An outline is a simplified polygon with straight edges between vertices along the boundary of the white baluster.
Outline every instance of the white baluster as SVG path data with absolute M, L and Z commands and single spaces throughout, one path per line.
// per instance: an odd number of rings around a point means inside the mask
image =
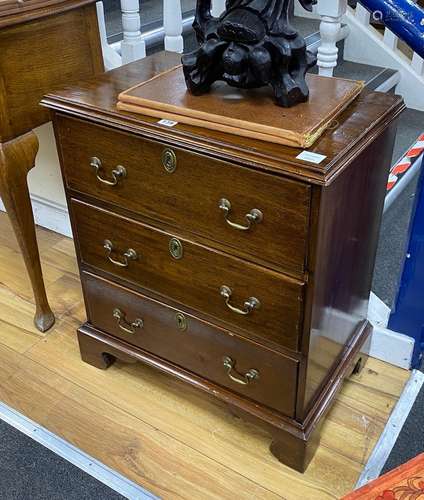
M 317 7 L 317 11 L 321 18 L 320 30 L 321 38 L 321 44 L 318 50 L 318 60 L 319 74 L 325 76 L 332 76 L 334 68 L 337 66 L 338 53 L 338 49 L 336 45 L 340 38 L 342 16 L 346 13 L 347 7 L 347 0 L 319 0 Z
M 182 35 L 183 29 L 182 15 L 181 0 L 164 0 L 163 3 L 165 39 L 164 42 L 166 50 L 179 53 L 182 53 L 184 44 Z
M 368 10 L 358 3 L 355 10 L 355 16 L 356 18 L 362 25 L 367 26 L 370 24 L 370 13 Z
M 145 42 L 140 32 L 141 24 L 140 17 L 139 0 L 121 0 L 122 21 L 123 29 L 123 39 L 121 45 L 122 62 L 125 64 L 146 57 L 146 51 Z
M 97 14 L 102 51 L 104 63 L 105 68 L 107 71 L 118 67 L 122 65 L 122 60 L 120 55 L 108 44 L 105 24 L 104 7 L 103 3 L 104 2 L 100 1 L 96 3 Z
M 384 32 L 384 43 L 392 50 L 397 50 L 398 38 L 392 31 L 387 28 L 386 28 Z
M 424 76 L 424 59 L 421 57 L 416 53 L 414 53 L 413 56 L 411 64 L 412 67 L 417 74 L 421 76 Z
M 226 1 L 224 0 L 212 0 L 212 7 L 211 12 L 214 17 L 219 17 L 221 14 L 225 9 L 225 5 Z

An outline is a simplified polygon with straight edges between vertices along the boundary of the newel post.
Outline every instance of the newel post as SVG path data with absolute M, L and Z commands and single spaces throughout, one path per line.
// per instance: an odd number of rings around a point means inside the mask
M 321 38 L 321 45 L 318 50 L 318 60 L 319 74 L 325 76 L 333 76 L 333 69 L 337 66 L 338 52 L 337 43 L 340 38 L 342 16 L 346 13 L 347 7 L 347 0 L 319 0 L 317 6 L 317 11 L 321 18 L 320 30 Z

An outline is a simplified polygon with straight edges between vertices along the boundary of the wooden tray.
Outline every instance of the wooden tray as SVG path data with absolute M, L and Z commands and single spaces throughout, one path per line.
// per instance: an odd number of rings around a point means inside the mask
M 167 119 L 186 124 L 280 144 L 305 148 L 310 146 L 316 141 L 335 119 L 361 92 L 364 82 L 335 78 L 330 78 L 309 74 L 307 80 L 310 91 L 310 100 L 291 108 L 283 108 L 275 104 L 272 89 L 268 87 L 252 90 L 242 90 L 233 88 L 222 82 L 215 83 L 208 95 L 193 96 L 187 90 L 181 65 L 177 66 L 121 93 L 118 98 L 117 109 L 163 119 Z
M 345 496 L 340 500 L 416 500 L 424 498 L 424 452 L 406 463 L 371 482 L 359 489 Z

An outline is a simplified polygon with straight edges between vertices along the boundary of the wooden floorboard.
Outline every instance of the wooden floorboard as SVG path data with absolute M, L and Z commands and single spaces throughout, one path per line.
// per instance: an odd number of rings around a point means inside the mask
M 9 405 L 164 499 L 253 499 L 336 499 L 352 489 L 397 400 L 410 373 L 371 358 L 362 373 L 346 383 L 324 425 L 321 444 L 316 455 L 306 473 L 301 475 L 280 464 L 268 451 L 270 439 L 263 431 L 232 416 L 214 401 L 195 389 L 141 364 L 127 365 L 118 362 L 107 371 L 100 371 L 80 361 L 75 330 L 85 317 L 72 241 L 45 230 L 38 231 L 48 295 L 58 318 L 55 328 L 46 335 L 41 335 L 32 325 L 33 304 L 22 261 L 5 214 L 0 214 L 0 400 Z

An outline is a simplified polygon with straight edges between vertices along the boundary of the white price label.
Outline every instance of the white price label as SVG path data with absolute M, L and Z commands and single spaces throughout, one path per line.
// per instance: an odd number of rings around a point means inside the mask
M 178 123 L 179 122 L 166 119 L 160 119 L 162 120 L 158 121 L 158 124 L 169 127 L 173 127 L 178 124 Z
M 327 156 L 323 155 L 307 151 L 303 151 L 303 152 L 299 154 L 296 158 L 304 161 L 310 162 L 315 164 L 319 164 L 328 157 L 325 157 Z

